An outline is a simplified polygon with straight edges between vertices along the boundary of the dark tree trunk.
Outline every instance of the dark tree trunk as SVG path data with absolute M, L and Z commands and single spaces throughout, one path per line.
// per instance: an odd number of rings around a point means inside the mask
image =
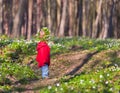
M 22 22 L 24 13 L 27 0 L 20 0 L 20 2 L 18 3 L 20 3 L 18 7 L 17 13 L 15 15 L 13 23 L 13 29 L 12 36 L 15 38 L 19 38 L 21 31 Z M 14 15 L 13 14 L 13 16 L 14 16 Z
M 61 8 L 62 4 L 61 6 L 61 0 L 57 0 L 57 26 L 55 35 L 58 36 L 59 29 L 60 25 L 61 16 L 61 12 L 62 6 Z
M 41 10 L 42 6 L 41 7 L 42 3 L 42 0 L 37 0 L 37 13 L 36 18 L 37 16 L 36 20 L 37 18 L 37 32 L 41 29 L 41 25 L 42 13 L 42 8 Z
M 83 9 L 82 13 L 83 11 L 82 15 L 83 13 L 82 20 L 82 29 L 83 35 L 85 38 L 88 34 L 88 25 L 89 27 L 88 21 L 89 23 L 88 19 L 89 15 L 88 17 L 88 11 L 89 7 L 88 9 L 89 5 L 89 2 L 91 1 L 87 0 L 83 0 L 83 6 L 82 9 Z
M 51 4 L 50 9 L 50 16 L 51 22 L 51 26 L 50 31 L 51 29 L 52 34 L 56 34 L 55 33 L 57 26 L 57 4 L 56 0 L 50 0 L 50 6 Z
M 3 0 L 0 0 L 0 36 L 2 33 L 3 29 L 2 25 L 3 19 L 3 14 L 2 16 L 3 12 Z
M 66 17 L 67 11 L 66 13 L 68 0 L 63 0 L 63 5 L 62 14 L 60 26 L 59 33 L 59 37 L 63 37 L 64 35 L 65 27 Z
M 29 0 L 28 3 L 28 32 L 27 35 L 28 33 L 27 38 L 29 41 L 31 38 L 32 25 L 32 17 L 33 5 L 33 0 Z
M 93 25 L 92 38 L 97 38 L 98 29 L 98 25 L 100 24 L 98 24 L 101 17 L 101 10 L 102 4 L 102 0 L 100 0 L 98 4 L 96 5 L 98 5 L 97 8 L 98 6 L 97 11 L 97 16 L 94 23 L 93 24 Z

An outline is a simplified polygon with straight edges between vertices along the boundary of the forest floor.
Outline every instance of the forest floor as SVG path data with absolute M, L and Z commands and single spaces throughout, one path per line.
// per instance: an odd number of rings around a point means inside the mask
M 16 86 L 16 87 L 13 91 L 16 93 L 16 92 L 25 93 L 39 93 L 41 88 L 45 87 L 46 86 L 52 85 L 60 81 L 60 79 L 64 76 L 65 76 L 69 79 L 70 78 L 74 75 L 80 74 L 82 72 L 86 70 L 89 71 L 95 67 L 99 64 L 101 60 L 105 59 L 109 59 L 104 55 L 108 52 L 111 52 L 111 50 L 104 51 L 100 52 L 96 51 L 92 51 L 92 52 L 88 50 L 83 50 L 77 49 L 79 50 L 73 50 L 67 53 L 60 54 L 56 55 L 55 56 L 51 58 L 51 64 L 49 69 L 50 79 L 41 79 L 41 76 L 40 79 L 32 81 L 29 82 L 31 83 L 24 85 L 20 85 Z

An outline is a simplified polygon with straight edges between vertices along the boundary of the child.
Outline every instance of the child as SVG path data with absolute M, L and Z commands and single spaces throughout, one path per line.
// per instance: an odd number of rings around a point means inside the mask
M 36 47 L 37 53 L 36 60 L 38 63 L 38 67 L 41 69 L 42 75 L 43 80 L 45 78 L 49 78 L 49 72 L 50 58 L 50 49 L 47 43 L 48 38 L 50 33 L 48 29 L 49 28 L 43 27 L 40 32 L 40 39 L 41 39 L 39 43 L 37 45 L 37 49 Z

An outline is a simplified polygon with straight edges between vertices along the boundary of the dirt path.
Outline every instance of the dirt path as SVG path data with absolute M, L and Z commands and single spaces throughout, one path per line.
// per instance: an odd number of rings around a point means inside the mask
M 50 79 L 46 80 L 38 79 L 40 80 L 33 81 L 29 84 L 27 85 L 19 86 L 17 87 L 21 88 L 21 92 L 19 93 L 39 93 L 40 88 L 42 88 L 46 86 L 54 84 L 60 80 L 63 76 L 68 75 L 70 76 L 73 75 L 80 73 L 82 71 L 82 67 L 86 64 L 87 64 L 88 60 L 94 55 L 97 53 L 96 51 L 91 53 L 88 51 L 73 51 L 68 53 L 67 53 L 54 56 L 55 57 L 51 59 L 51 65 L 49 69 L 50 71 L 49 70 L 50 74 Z

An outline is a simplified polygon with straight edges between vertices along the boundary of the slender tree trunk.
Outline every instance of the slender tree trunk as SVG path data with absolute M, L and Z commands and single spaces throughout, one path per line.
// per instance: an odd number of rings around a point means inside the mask
M 11 7 L 8 6 L 9 1 L 5 0 L 2 2 L 4 3 L 3 12 L 3 31 L 5 35 L 8 35 L 9 31 L 9 9 L 7 9 Z
M 25 9 L 25 7 L 27 0 L 20 0 L 20 3 L 18 7 L 20 8 L 18 9 L 13 22 L 14 22 L 13 25 L 13 29 L 12 36 L 15 38 L 19 38 L 21 29 L 22 21 Z M 14 16 L 14 15 L 13 14 L 13 16 Z
M 98 25 L 101 15 L 101 10 L 102 4 L 102 0 L 99 0 L 99 3 L 96 5 L 98 6 L 97 11 L 97 16 L 94 23 L 93 22 L 93 27 L 92 38 L 97 38 L 98 29 Z
M 76 28 L 77 24 L 77 1 L 71 0 L 69 0 L 69 36 L 75 36 L 77 33 L 77 28 L 76 30 L 77 26 Z
M 42 4 L 42 0 L 37 0 L 37 16 L 36 14 L 37 18 L 37 30 L 38 32 L 41 28 L 41 24 L 42 12 L 41 6 Z
M 79 12 L 78 14 L 79 9 L 78 8 L 79 4 L 79 0 L 76 0 L 75 3 L 74 8 L 75 6 L 75 17 L 74 21 L 75 19 L 74 23 L 75 21 L 74 26 L 74 36 L 79 36 L 79 27 L 78 29 L 79 25 L 79 20 L 78 16 Z
M 90 14 L 89 12 L 90 17 L 89 15 L 90 19 L 89 17 L 90 22 L 90 26 L 89 26 L 90 28 L 89 31 L 90 29 L 89 33 L 89 37 L 92 38 L 92 34 L 94 33 L 92 33 L 94 28 L 93 27 L 93 23 L 95 22 L 96 16 L 96 6 L 97 8 L 96 3 L 98 0 L 94 2 L 91 2 L 90 5 L 90 10 L 89 8 Z
M 55 35 L 58 36 L 59 29 L 60 25 L 61 15 L 61 0 L 57 0 L 57 26 Z
M 19 10 L 19 5 L 20 1 L 16 0 L 12 0 L 14 1 L 11 3 L 13 3 L 12 10 L 12 18 L 13 26 L 11 34 L 11 37 L 14 37 L 15 33 L 14 32 L 15 24 L 17 26 L 15 22 L 15 18 L 17 14 L 18 8 Z
M 83 8 L 83 4 L 82 6 L 83 0 L 79 0 L 78 11 L 78 17 L 79 21 L 78 26 L 78 32 L 79 36 L 82 36 L 83 32 L 82 31 L 82 21 L 83 13 L 82 15 L 83 11 L 82 13 Z
M 51 13 L 51 4 L 50 0 L 48 0 L 47 5 L 48 12 L 47 10 L 47 12 L 48 16 L 47 14 L 48 23 L 48 27 L 50 30 L 52 26 Z
M 3 0 L 0 0 L 0 36 L 2 33 L 3 28 L 2 30 L 2 28 L 3 16 L 2 17 L 3 12 L 2 14 L 3 8 Z
M 29 0 L 28 5 L 28 32 L 27 39 L 30 40 L 31 38 L 32 25 L 32 17 L 33 5 L 33 0 Z
M 21 36 L 25 38 L 26 39 L 27 39 L 27 35 L 28 23 L 28 10 L 27 12 L 28 7 L 26 7 L 26 10 L 24 14 L 24 18 L 23 21 L 24 19 L 21 29 Z
M 41 22 L 42 20 L 41 25 L 41 27 L 46 26 L 48 26 L 49 28 L 48 21 L 48 3 L 46 3 L 50 0 L 42 0 L 42 6 L 41 4 L 42 8 L 42 15 Z
M 107 8 L 107 4 L 104 4 L 106 5 L 104 10 L 103 8 L 103 21 L 102 19 L 103 23 L 102 25 L 103 25 L 101 36 L 100 38 L 103 39 L 105 39 L 109 37 L 108 34 L 108 28 L 109 26 L 108 23 L 109 25 L 108 18 L 107 10 L 108 12 Z M 106 2 L 105 1 L 105 3 L 106 3 Z
M 90 1 L 86 0 L 83 0 L 83 14 L 82 18 L 83 16 L 82 23 L 82 28 L 83 36 L 86 37 L 87 36 L 88 28 L 87 30 L 88 25 L 88 21 L 87 23 L 88 19 L 88 12 L 87 14 L 88 10 L 88 2 Z
M 74 22 L 74 18 L 75 14 L 74 11 L 75 13 L 74 2 L 76 1 L 72 0 L 69 0 L 69 36 L 72 36 L 73 34 Z
M 64 35 L 65 26 L 64 28 L 65 25 L 66 17 L 67 12 L 66 12 L 68 0 L 63 0 L 63 4 L 62 15 L 60 26 L 59 33 L 59 37 L 63 37 Z
M 9 37 L 11 35 L 13 26 L 13 21 L 12 10 L 13 4 L 13 0 L 10 0 L 10 4 L 9 2 L 10 6 L 9 15 L 10 15 L 9 20 Z
M 113 33 L 114 28 L 113 30 L 113 16 L 115 13 L 114 14 L 115 8 L 115 1 L 113 0 L 110 2 L 112 3 L 110 11 L 109 24 L 108 33 L 109 31 L 109 37 L 113 37 L 114 35 L 115 30 Z M 117 26 L 116 24 L 115 26 Z
M 50 9 L 50 15 L 51 19 L 50 17 L 51 21 L 51 33 L 54 34 L 55 34 L 56 29 L 57 25 L 57 1 L 55 0 L 50 0 L 50 6 L 51 4 Z
M 116 38 L 120 38 L 120 1 L 118 0 L 116 2 L 115 8 L 114 21 L 113 25 L 114 23 L 114 33 L 116 34 Z

